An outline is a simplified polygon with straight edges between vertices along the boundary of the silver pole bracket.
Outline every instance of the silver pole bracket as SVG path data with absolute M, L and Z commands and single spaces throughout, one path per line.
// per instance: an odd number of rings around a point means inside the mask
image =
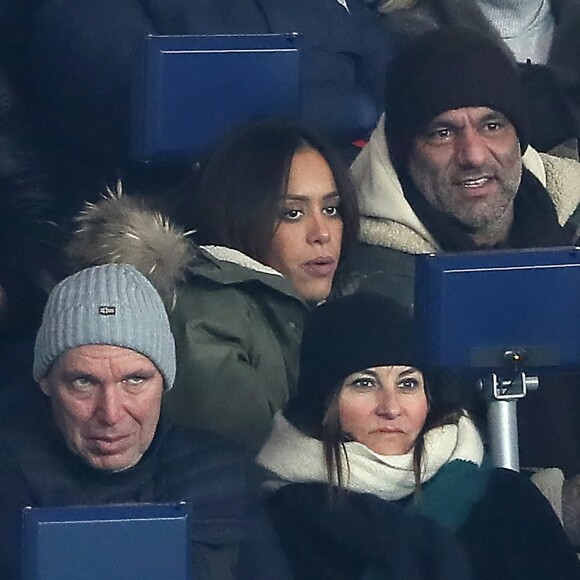
M 537 390 L 539 384 L 539 380 L 537 376 L 528 376 L 522 371 L 515 373 L 511 378 L 507 379 L 500 377 L 496 373 L 492 373 L 486 377 L 478 381 L 478 387 L 484 396 L 488 401 L 508 401 L 520 399 L 526 396 L 529 391 Z
M 524 358 L 523 353 L 513 350 L 506 350 L 503 356 L 506 366 L 505 375 L 501 376 L 496 373 L 491 373 L 478 381 L 478 387 L 487 402 L 490 455 L 495 466 L 519 471 L 519 459 L 517 417 L 517 401 L 525 397 L 529 391 L 537 390 L 539 383 L 538 376 L 528 376 L 519 369 Z

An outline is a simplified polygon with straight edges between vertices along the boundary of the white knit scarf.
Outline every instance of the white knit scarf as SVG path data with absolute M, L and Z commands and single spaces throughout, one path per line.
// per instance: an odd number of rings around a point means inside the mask
M 282 481 L 270 481 L 269 485 L 277 486 L 286 483 L 328 482 L 325 465 L 322 442 L 307 436 L 293 426 L 280 412 L 274 417 L 274 426 L 270 437 L 256 458 L 257 463 L 276 475 Z M 411 495 L 415 488 L 412 453 L 394 456 L 379 455 L 358 442 L 346 442 L 345 446 L 350 468 L 346 480 L 346 489 L 361 493 L 371 493 L 385 500 L 397 500 Z M 476 427 L 468 417 L 461 417 L 457 425 L 447 425 L 430 430 L 425 436 L 422 482 L 428 481 L 446 464 L 455 460 L 462 460 L 480 466 L 483 459 L 483 445 Z

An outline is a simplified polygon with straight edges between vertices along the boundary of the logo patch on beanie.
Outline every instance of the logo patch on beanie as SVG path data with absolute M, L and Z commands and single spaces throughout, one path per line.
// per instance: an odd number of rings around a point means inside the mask
M 100 315 L 105 316 L 117 315 L 116 314 L 116 307 L 114 306 L 100 306 L 98 311 Z

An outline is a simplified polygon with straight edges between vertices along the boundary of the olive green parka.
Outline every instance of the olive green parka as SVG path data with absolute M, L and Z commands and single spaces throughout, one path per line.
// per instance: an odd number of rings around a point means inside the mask
M 108 195 L 96 204 L 89 205 L 78 218 L 78 227 L 67 250 L 77 269 L 107 262 L 129 263 L 146 275 L 161 294 L 168 309 L 176 344 L 177 374 L 175 385 L 164 397 L 163 413 L 180 424 L 221 434 L 241 445 L 251 453 L 257 452 L 270 433 L 274 413 L 282 408 L 294 392 L 298 371 L 298 353 L 304 320 L 309 307 L 295 292 L 289 281 L 279 273 L 236 250 L 214 246 L 198 246 L 192 238 L 147 205 L 145 201 L 116 193 Z

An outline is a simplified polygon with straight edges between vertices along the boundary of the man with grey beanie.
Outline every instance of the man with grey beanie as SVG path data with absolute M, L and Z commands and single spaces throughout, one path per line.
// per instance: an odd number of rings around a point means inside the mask
M 195 512 L 192 533 L 195 577 L 210 580 L 285 578 L 285 565 L 267 525 L 252 511 L 247 466 L 238 452 L 216 436 L 171 425 L 161 418 L 162 394 L 172 387 L 176 371 L 175 346 L 163 302 L 149 281 L 131 265 L 111 264 L 85 269 L 63 280 L 50 294 L 35 344 L 33 374 L 46 398 L 38 408 L 32 405 L 0 428 L 0 579 L 17 578 L 18 571 L 11 566 L 15 538 L 9 523 L 24 506 L 88 505 L 114 503 L 188 501 Z

